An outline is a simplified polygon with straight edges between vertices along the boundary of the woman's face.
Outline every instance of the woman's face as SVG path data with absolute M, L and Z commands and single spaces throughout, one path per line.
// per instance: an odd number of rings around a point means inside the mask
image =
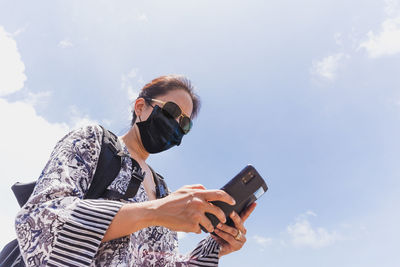
M 192 112 L 193 107 L 193 103 L 190 95 L 184 90 L 180 89 L 176 89 L 168 92 L 164 95 L 158 96 L 154 98 L 160 101 L 166 102 L 170 101 L 176 103 L 180 107 L 184 114 L 190 117 Z M 149 117 L 153 110 L 151 106 L 145 103 L 144 99 L 138 99 L 135 104 L 135 109 L 137 116 L 136 122 L 145 121 Z M 161 106 L 163 105 L 157 102 L 152 102 L 152 106 L 157 105 Z M 178 120 L 180 118 L 177 118 L 177 122 Z
M 137 99 L 135 103 L 135 111 L 137 116 L 135 126 L 135 130 L 144 149 L 149 153 L 158 153 L 166 150 L 175 145 L 180 145 L 184 131 L 177 131 L 178 123 L 174 126 L 173 121 L 169 118 L 165 117 L 160 111 L 156 111 L 154 116 L 149 122 L 148 119 L 154 109 L 155 105 L 162 106 L 167 102 L 173 102 L 178 105 L 186 116 L 190 116 L 192 112 L 193 106 L 192 100 L 189 94 L 184 90 L 178 89 L 167 92 L 167 94 L 160 96 L 154 98 L 151 105 L 147 104 L 143 98 Z M 179 122 L 179 116 L 176 120 Z

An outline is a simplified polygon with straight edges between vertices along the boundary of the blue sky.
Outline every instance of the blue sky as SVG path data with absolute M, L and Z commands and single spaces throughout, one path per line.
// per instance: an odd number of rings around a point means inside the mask
M 0 0 L 0 153 L 2 180 L 0 200 L 4 204 L 0 222 L 3 231 L 0 246 L 14 237 L 13 220 L 18 207 L 9 188 L 16 181 L 30 181 L 38 177 L 57 141 L 70 130 L 91 123 L 100 123 L 122 136 L 129 128 L 131 104 L 140 88 L 147 82 L 160 75 L 174 73 L 184 74 L 192 80 L 202 100 L 202 108 L 191 133 L 184 138 L 181 146 L 151 158 L 150 164 L 167 178 L 168 185 L 174 190 L 185 184 L 201 183 L 210 188 L 218 188 L 250 162 L 265 178 L 270 189 L 260 200 L 254 213 L 247 222 L 248 241 L 242 250 L 221 259 L 221 266 L 399 266 L 399 258 L 400 150 L 400 74 L 400 1 L 286 1 L 43 1 L 39 2 Z M 188 252 L 204 235 L 181 234 L 181 252 Z

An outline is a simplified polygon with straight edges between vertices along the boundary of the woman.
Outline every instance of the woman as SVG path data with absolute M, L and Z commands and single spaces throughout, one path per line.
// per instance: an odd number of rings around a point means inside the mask
M 222 222 L 226 221 L 224 213 L 220 209 L 208 202 L 216 200 L 234 204 L 234 199 L 221 190 L 207 190 L 201 185 L 185 186 L 163 198 L 156 195 L 154 177 L 146 161 L 150 153 L 159 153 L 181 143 L 183 135 L 188 133 L 192 124 L 190 119 L 198 114 L 199 102 L 188 80 L 180 76 L 171 75 L 160 77 L 145 85 L 135 103 L 133 113 L 132 126 L 128 132 L 119 138 L 125 154 L 122 158 L 121 170 L 108 189 L 116 191 L 122 194 L 126 191 L 132 172 L 144 179 L 136 195 L 128 200 L 92 199 L 82 199 L 91 183 L 101 148 L 102 128 L 98 125 L 91 125 L 72 131 L 58 142 L 38 180 L 33 194 L 15 218 L 19 244 L 24 260 L 28 266 L 217 266 L 219 257 L 240 249 L 246 241 L 246 230 L 243 224 L 256 205 L 251 206 L 241 217 L 235 213 L 230 214 L 236 226 L 231 227 L 221 223 L 215 230 L 204 212 L 214 214 Z M 189 255 L 179 255 L 177 247 L 177 231 L 201 233 L 200 225 L 210 232 L 216 231 L 217 236 L 210 235 L 201 241 Z

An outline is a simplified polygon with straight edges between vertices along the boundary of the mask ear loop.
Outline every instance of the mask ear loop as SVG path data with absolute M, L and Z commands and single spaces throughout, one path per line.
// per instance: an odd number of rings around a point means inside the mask
M 137 117 L 138 117 L 140 121 L 138 122 L 142 122 L 140 116 L 138 114 Z M 153 106 L 149 103 L 148 103 L 153 109 L 155 107 Z M 145 100 L 146 102 L 146 99 Z
M 143 122 L 142 121 L 139 115 L 137 115 L 134 109 L 135 109 L 135 106 L 133 106 L 133 110 L 135 113 L 137 117 L 138 119 L 139 117 L 139 122 Z M 150 104 L 150 106 L 151 106 L 151 105 Z M 136 123 L 136 122 L 135 121 L 135 123 Z
M 138 116 L 135 110 L 134 110 L 136 117 L 139 118 L 139 122 L 142 122 L 139 114 Z M 135 123 L 136 123 L 136 122 L 135 121 Z

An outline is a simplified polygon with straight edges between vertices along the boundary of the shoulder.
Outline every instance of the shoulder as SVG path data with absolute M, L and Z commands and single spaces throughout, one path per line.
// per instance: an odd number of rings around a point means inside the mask
M 58 143 L 75 140 L 76 141 L 86 140 L 99 141 L 101 142 L 103 134 L 103 129 L 100 125 L 96 124 L 92 124 L 88 125 L 82 126 L 81 127 L 71 130 L 61 139 L 60 139 Z
M 102 127 L 98 124 L 90 124 L 71 130 L 63 137 L 58 141 L 53 151 L 52 156 L 53 156 L 61 151 L 70 150 L 74 151 L 81 150 L 100 150 L 103 136 L 103 131 Z
M 98 124 L 90 124 L 88 125 L 82 126 L 78 128 L 71 130 L 65 137 L 85 138 L 86 139 L 101 139 L 103 134 L 103 128 Z
M 88 186 L 90 180 L 93 176 L 101 149 L 103 131 L 100 125 L 90 124 L 74 129 L 67 133 L 62 139 L 58 141 L 53 151 L 36 184 L 34 193 L 39 196 L 38 201 L 49 198 L 46 194 L 50 195 L 52 194 L 57 195 L 62 193 L 76 195 L 78 190 L 83 197 L 84 192 Z

